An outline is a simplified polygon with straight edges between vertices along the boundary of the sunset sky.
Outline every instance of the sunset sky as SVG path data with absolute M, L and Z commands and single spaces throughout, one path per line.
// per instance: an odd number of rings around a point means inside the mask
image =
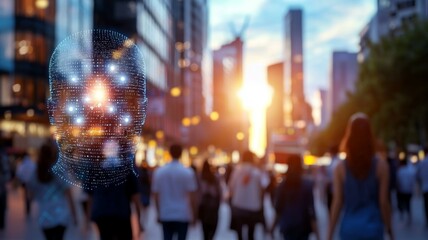
M 327 89 L 328 85 L 331 54 L 334 50 L 359 51 L 359 34 L 376 11 L 376 0 L 326 0 L 320 1 L 310 0 L 216 0 L 210 2 L 209 23 L 210 21 L 209 46 L 213 49 L 217 49 L 223 44 L 230 41 L 234 38 L 230 25 L 233 24 L 239 32 L 246 16 L 250 17 L 249 25 L 243 36 L 244 44 L 244 82 L 258 82 L 254 85 L 266 82 L 266 66 L 283 60 L 284 52 L 284 16 L 289 8 L 303 8 L 304 70 L 305 92 L 306 98 L 310 103 L 314 103 L 313 98 L 315 91 L 320 88 Z M 250 141 L 250 148 L 260 155 L 264 153 L 265 139 L 265 121 L 262 109 L 258 108 L 252 110 L 252 127 Z

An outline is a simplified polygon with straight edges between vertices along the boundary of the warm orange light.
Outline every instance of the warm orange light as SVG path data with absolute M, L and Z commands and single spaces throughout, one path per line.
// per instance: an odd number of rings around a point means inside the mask
M 165 138 L 164 137 L 164 132 L 161 130 L 160 130 L 156 132 L 156 138 L 161 139 Z
M 237 140 L 242 141 L 245 137 L 244 133 L 242 132 L 238 132 L 236 135 Z
M 267 107 L 271 103 L 272 93 L 272 88 L 265 83 L 259 81 L 255 81 L 249 82 L 247 81 L 242 88 L 238 91 L 238 95 L 242 102 L 245 109 L 249 110 L 256 109 L 262 109 Z
M 191 123 L 193 125 L 198 125 L 200 122 L 200 117 L 198 116 L 194 116 L 193 118 L 192 116 Z
M 92 91 L 92 96 L 96 103 L 104 103 L 107 98 L 107 92 L 105 87 L 102 83 L 98 82 L 94 87 Z
M 195 146 L 190 147 L 190 151 L 189 149 L 191 155 L 196 155 L 198 152 L 198 148 Z
M 186 127 L 191 125 L 191 121 L 190 118 L 186 118 L 188 117 L 182 119 L 182 125 Z
M 103 131 L 101 127 L 93 127 L 88 130 L 88 135 L 93 136 L 99 136 L 103 135 Z
M 47 0 L 36 0 L 35 5 L 37 8 L 42 9 L 46 9 L 49 5 L 49 1 Z
M 170 92 L 171 96 L 176 97 L 180 96 L 181 94 L 181 89 L 178 87 L 174 87 L 172 88 L 171 88 Z
M 210 119 L 213 121 L 217 121 L 219 118 L 219 113 L 214 111 L 215 112 L 211 112 L 210 115 Z

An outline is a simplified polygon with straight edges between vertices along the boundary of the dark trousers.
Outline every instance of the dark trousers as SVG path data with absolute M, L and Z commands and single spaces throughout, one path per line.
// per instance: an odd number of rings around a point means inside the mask
M 214 237 L 216 231 L 217 223 L 208 223 L 202 222 L 202 226 L 203 232 L 204 240 L 212 240 Z
M 426 224 L 428 227 L 428 192 L 426 192 L 423 194 L 424 198 L 424 207 L 426 220 Z
M 95 222 L 99 230 L 101 240 L 132 240 L 132 230 L 130 217 L 128 218 L 105 217 L 95 220 Z
M 294 232 L 284 232 L 282 233 L 283 237 L 283 239 L 288 240 L 307 240 L 309 239 L 309 235 L 308 233 L 304 233 L 298 232 L 292 231 Z
M 185 240 L 186 238 L 189 223 L 188 222 L 170 221 L 162 221 L 163 233 L 163 239 L 166 240 L 172 240 L 176 234 L 178 240 Z
M 410 204 L 411 197 L 412 195 L 408 193 L 402 193 L 398 192 L 397 194 L 398 208 L 400 212 L 401 213 L 406 212 L 410 215 L 411 215 L 411 211 Z
M 45 235 L 46 240 L 61 240 L 63 239 L 66 227 L 62 225 L 59 225 L 51 228 L 47 228 L 43 229 L 44 237 Z
M 5 221 L 7 205 L 7 194 L 5 191 L 4 193 L 0 193 L 0 230 L 4 229 L 5 225 Z

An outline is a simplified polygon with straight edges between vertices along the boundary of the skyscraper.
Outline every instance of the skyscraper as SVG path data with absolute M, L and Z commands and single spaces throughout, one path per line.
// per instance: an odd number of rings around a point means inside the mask
M 338 107 L 346 101 L 348 97 L 348 94 L 354 92 L 357 79 L 358 75 L 358 69 L 357 53 L 346 52 L 342 51 L 336 51 L 332 53 L 331 72 L 331 77 L 329 86 L 328 101 L 328 106 L 329 118 L 336 111 Z
M 176 59 L 175 68 L 175 74 L 176 78 L 173 83 L 173 86 L 182 85 L 182 93 L 177 100 L 182 103 L 182 113 L 178 115 L 186 121 L 190 119 L 190 126 L 183 126 L 182 131 L 184 139 L 186 143 L 194 144 L 198 142 L 197 138 L 201 134 L 193 134 L 200 131 L 200 123 L 205 114 L 205 100 L 203 94 L 203 77 L 202 66 L 204 58 L 204 53 L 207 45 L 208 7 L 206 0 L 191 0 L 187 1 L 172 1 L 174 21 Z
M 285 72 L 286 106 L 286 124 L 290 125 L 295 122 L 300 121 L 304 121 L 306 122 L 311 120 L 311 114 L 310 107 L 305 100 L 304 89 L 304 81 L 303 62 L 304 58 L 303 51 L 303 31 L 302 24 L 303 26 L 302 14 L 303 14 L 301 9 L 290 9 L 287 13 L 285 17 L 285 62 L 284 66 L 287 71 Z
M 272 99 L 271 104 L 267 109 L 266 113 L 266 117 L 268 141 L 269 141 L 271 133 L 274 131 L 284 127 L 284 62 L 280 62 L 267 66 L 267 76 L 268 84 L 272 87 L 273 91 Z
M 213 138 L 215 145 L 228 150 L 234 150 L 248 146 L 248 118 L 245 114 L 240 100 L 237 93 L 242 86 L 243 81 L 242 77 L 243 49 L 243 42 L 240 37 L 236 37 L 232 42 L 223 45 L 217 50 L 213 51 L 213 111 L 217 112 L 219 115 L 218 125 L 221 125 L 222 133 L 216 132 L 214 133 Z M 235 137 L 238 132 L 242 132 L 245 137 L 244 141 L 240 140 L 240 143 L 236 142 Z

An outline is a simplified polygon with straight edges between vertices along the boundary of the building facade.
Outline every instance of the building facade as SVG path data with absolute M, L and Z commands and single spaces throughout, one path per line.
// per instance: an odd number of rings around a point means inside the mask
M 284 70 L 285 70 L 284 66 L 284 62 L 280 62 L 267 66 L 267 77 L 268 83 L 273 90 L 271 105 L 267 108 L 266 115 L 267 132 L 268 146 L 269 144 L 270 137 L 273 131 L 283 128 L 285 126 L 284 121 Z
M 213 52 L 213 111 L 219 114 L 219 119 L 216 123 L 212 137 L 214 144 L 226 150 L 238 150 L 248 146 L 248 119 L 238 96 L 238 92 L 243 83 L 243 41 L 237 36 L 232 42 L 223 45 L 218 49 Z M 246 137 L 240 140 L 236 139 L 238 133 Z
M 378 43 L 382 37 L 389 36 L 393 36 L 401 33 L 402 26 L 410 24 L 417 19 L 428 19 L 428 0 L 377 0 L 377 12 L 363 29 L 360 33 L 360 52 L 359 61 L 363 61 L 369 54 L 369 43 Z
M 355 91 L 355 86 L 358 76 L 359 66 L 357 58 L 357 53 L 348 52 L 340 51 L 335 51 L 332 55 L 331 70 L 331 74 L 329 86 L 328 105 L 329 119 L 334 113 L 340 105 L 344 103 L 347 99 L 349 94 Z
M 286 125 L 290 126 L 297 122 L 305 122 L 305 125 L 312 121 L 312 115 L 309 104 L 306 102 L 304 92 L 304 78 L 303 63 L 304 59 L 303 46 L 303 21 L 302 17 L 303 13 L 301 9 L 290 9 L 287 13 L 284 20 L 285 26 L 285 62 L 284 66 L 287 71 L 285 71 L 286 107 L 286 114 L 285 119 Z

